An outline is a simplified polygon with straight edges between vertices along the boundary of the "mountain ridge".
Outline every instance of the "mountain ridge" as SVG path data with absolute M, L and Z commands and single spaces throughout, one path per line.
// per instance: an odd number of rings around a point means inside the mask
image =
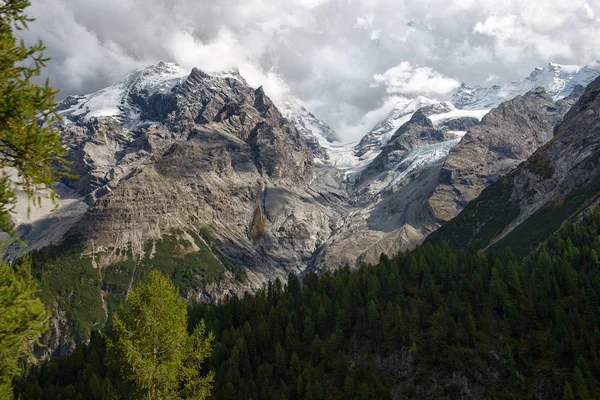
M 257 126 L 254 130 L 244 123 L 248 106 L 257 111 L 259 115 L 273 119 L 273 125 L 284 126 L 278 119 L 283 117 L 261 88 L 250 90 L 248 84 L 237 72 L 213 74 L 194 69 L 189 74 L 176 64 L 160 63 L 140 71 L 135 72 L 115 85 L 90 95 L 68 97 L 57 108 L 66 120 L 61 126 L 64 139 L 71 148 L 70 152 L 75 170 L 82 178 L 65 182 L 84 196 L 66 215 L 69 221 L 78 218 L 101 197 L 157 159 L 161 154 L 178 141 L 188 140 L 195 124 L 201 124 L 208 129 L 217 126 L 253 146 L 252 155 L 262 174 L 283 177 L 288 166 L 272 164 L 276 153 L 262 152 L 256 145 L 259 136 L 272 135 Z M 337 177 L 324 185 L 347 193 L 342 196 L 358 196 L 350 203 L 378 202 L 379 192 L 392 182 L 410 179 L 410 171 L 426 167 L 432 162 L 453 152 L 452 148 L 471 136 L 462 137 L 489 110 L 459 110 L 450 103 L 418 97 L 400 103 L 352 149 L 333 142 L 336 132 L 297 103 L 286 102 L 287 119 L 295 129 L 285 128 L 287 134 L 297 135 L 300 131 L 301 140 L 312 154 L 316 163 L 323 166 L 319 176 Z M 429 143 L 418 140 L 416 146 L 409 145 L 410 155 L 389 146 L 410 121 L 419 112 L 430 118 L 436 128 L 448 132 L 442 153 Z M 392 179 L 376 176 L 382 172 L 389 176 L 389 168 L 396 168 L 390 162 L 390 153 L 396 161 L 413 165 Z M 584 68 L 565 68 L 551 64 L 553 70 L 580 73 Z M 246 88 L 242 99 L 234 94 L 224 95 L 233 88 Z M 45 245 L 61 239 L 58 234 L 41 243 Z M 302 169 L 293 177 L 294 181 L 303 181 Z M 199 97 L 204 104 L 199 109 L 196 104 Z M 240 106 L 250 96 L 251 104 Z M 453 216 L 452 212 L 441 219 L 446 220 Z M 425 127 L 418 128 L 423 136 Z M 413 237 L 408 243 L 419 242 Z M 195 87 L 201 82 L 201 91 Z M 220 98 L 215 104 L 214 95 Z M 310 156 L 306 153 L 303 157 L 307 160 Z M 307 180 L 314 182 L 315 176 Z
M 573 65 L 565 65 L 550 63 L 545 66 L 536 67 L 526 78 L 503 85 L 495 85 L 488 87 L 474 86 L 464 83 L 458 88 L 452 91 L 450 95 L 452 103 L 458 108 L 470 109 L 491 108 L 498 106 L 503 101 L 510 100 L 518 95 L 522 95 L 539 87 L 543 87 L 554 100 L 558 100 L 568 96 L 574 89 L 578 85 L 586 86 L 600 75 L 600 60 L 583 66 Z
M 509 244 L 521 256 L 537 246 L 546 236 L 597 203 L 597 194 L 600 189 L 600 167 L 598 163 L 600 148 L 597 134 L 599 130 L 597 115 L 600 109 L 600 78 L 596 78 L 586 89 L 584 93 L 568 112 L 561 123 L 555 127 L 553 138 L 530 158 L 482 193 L 480 197 L 469 204 L 462 213 L 431 236 L 429 240 L 433 242 L 447 242 L 453 246 L 471 245 L 476 248 L 501 248 Z

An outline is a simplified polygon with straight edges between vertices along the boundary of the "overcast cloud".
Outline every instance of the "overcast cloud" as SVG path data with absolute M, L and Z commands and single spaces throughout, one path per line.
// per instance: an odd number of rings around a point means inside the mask
M 397 97 L 421 94 L 440 98 L 461 82 L 484 84 L 522 79 L 536 66 L 552 62 L 571 64 L 585 64 L 600 57 L 600 0 L 267 0 L 34 0 L 28 13 L 37 19 L 25 34 L 28 40 L 41 38 L 47 46 L 47 55 L 52 57 L 48 70 L 53 87 L 61 90 L 60 99 L 70 94 L 91 92 L 115 83 L 133 70 L 162 61 L 173 61 L 189 68 L 195 66 L 210 71 L 237 69 L 254 86 L 263 85 L 268 94 L 277 101 L 292 92 L 313 112 L 349 138 L 356 138 L 367 131 L 389 111 Z

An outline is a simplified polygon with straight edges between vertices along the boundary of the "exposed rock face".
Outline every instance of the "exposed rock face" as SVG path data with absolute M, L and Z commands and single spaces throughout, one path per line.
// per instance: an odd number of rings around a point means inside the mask
M 456 132 L 442 127 L 452 125 L 451 121 L 456 119 L 455 115 L 445 116 L 451 109 L 442 103 L 423 107 L 414 113 L 410 119 L 393 133 L 376 158 L 364 169 L 350 178 L 354 185 L 350 203 L 353 207 L 350 212 L 336 224 L 334 234 L 317 253 L 313 267 L 318 268 L 326 267 L 331 268 L 346 264 L 353 266 L 363 262 L 376 263 L 381 253 L 393 254 L 400 250 L 411 248 L 422 241 L 424 237 L 438 226 L 426 205 L 427 201 L 437 184 L 440 167 L 450 149 L 459 142 Z M 436 124 L 427 116 L 436 117 Z
M 48 327 L 41 337 L 39 342 L 45 344 L 42 346 L 35 346 L 34 353 L 39 359 L 46 359 L 51 357 L 70 354 L 76 348 L 76 342 L 72 336 L 70 326 L 70 322 L 65 313 L 55 302 L 48 320 Z
M 329 126 L 305 108 L 299 102 L 292 98 L 287 100 L 283 104 L 279 104 L 278 107 L 282 114 L 293 123 L 298 130 L 302 133 L 311 149 L 316 156 L 322 159 L 328 159 L 328 154 L 322 146 L 331 144 L 340 140 L 338 134 Z
M 70 124 L 64 125 L 61 131 L 61 137 L 63 141 L 69 148 L 68 159 L 72 162 L 71 171 L 77 178 L 66 180 L 67 184 L 78 191 L 82 195 L 87 195 L 91 197 L 88 201 L 89 205 L 114 187 L 123 179 L 127 179 L 139 169 L 149 162 L 152 151 L 151 145 L 146 136 L 141 132 L 130 132 L 122 128 L 115 119 L 108 117 L 99 117 L 77 124 Z
M 520 164 L 551 138 L 554 127 L 560 122 L 572 104 L 572 99 L 555 101 L 542 89 L 538 89 L 504 103 L 492 110 L 483 119 L 481 124 L 471 128 L 458 145 L 451 150 L 441 170 L 439 184 L 429 202 L 437 218 L 442 221 L 447 221 L 454 217 L 471 201 L 477 197 L 484 187 L 494 182 Z
M 479 124 L 480 120 L 476 118 L 472 117 L 460 117 L 446 121 L 442 124 L 442 128 L 446 130 L 453 131 L 467 131 L 476 125 Z
M 478 113 L 462 113 L 450 104 L 421 98 L 401 104 L 356 147 L 356 154 L 379 154 L 361 171 L 347 173 L 314 160 L 328 154 L 301 129 L 304 119 L 286 119 L 263 91 L 249 86 L 239 74 L 209 74 L 194 68 L 187 77 L 172 65 L 160 64 L 130 76 L 115 87 L 92 95 L 67 98 L 60 108 L 67 121 L 61 127 L 63 140 L 69 147 L 69 157 L 79 178 L 65 181 L 81 195 L 83 207 L 73 207 L 79 213 L 67 221 L 79 224 L 71 231 L 87 237 L 88 251 L 103 254 L 97 265 L 105 266 L 121 259 L 122 249 L 130 248 L 135 255 L 145 256 L 146 244 L 172 232 L 208 228 L 223 246 L 223 252 L 236 264 L 253 270 L 256 286 L 265 279 L 327 265 L 332 268 L 361 261 L 375 262 L 381 252 L 390 253 L 413 246 L 461 209 L 485 187 L 516 166 L 550 138 L 554 125 L 560 121 L 573 98 L 555 103 L 541 90 L 505 103 L 479 122 Z M 30 238 L 44 236 L 37 229 L 31 229 Z M 117 96 L 118 104 L 105 104 Z M 50 230 L 51 223 L 39 225 Z M 255 221 L 258 211 L 261 223 Z
M 420 109 L 425 116 L 440 114 L 451 111 L 454 107 L 449 102 L 440 102 L 421 96 L 419 96 L 412 100 L 399 102 L 385 119 L 381 121 L 368 133 L 362 138 L 358 145 L 354 148 L 356 156 L 360 157 L 364 157 L 383 148 L 388 142 L 393 134 L 403 125 L 410 120 L 411 116 Z
M 92 204 L 73 232 L 84 235 L 97 252 L 104 251 L 99 265 L 107 265 L 118 259 L 119 250 L 130 246 L 134 254 L 142 254 L 145 244 L 173 231 L 206 227 L 224 244 L 224 251 L 233 261 L 262 275 L 262 280 L 287 274 L 287 270 L 302 271 L 318 246 L 330 236 L 332 220 L 338 213 L 330 202 L 341 202 L 336 196 L 323 196 L 310 185 L 316 177 L 314 156 L 304 137 L 289 120 L 283 117 L 261 88 L 253 89 L 238 75 L 213 76 L 194 68 L 188 78 L 169 92 L 154 93 L 149 98 L 135 97 L 136 104 L 141 108 L 141 115 L 161 122 L 139 127 L 131 131 L 124 130 L 112 117 L 92 118 L 88 121 L 65 125 L 63 135 L 71 147 L 71 157 L 82 179 L 72 182 L 83 194 L 93 193 Z M 257 237 L 250 237 L 251 225 L 256 208 L 265 216 L 265 227 Z M 99 157 L 95 146 L 101 146 L 104 152 Z
M 553 232 L 564 222 L 575 217 L 588 208 L 596 204 L 600 190 L 600 109 L 600 77 L 590 84 L 583 95 L 565 116 L 563 121 L 555 128 L 552 140 L 499 182 L 489 187 L 457 217 L 432 236 L 432 241 L 443 241 L 455 246 L 471 245 L 484 248 L 494 244 L 500 249 L 509 244 L 519 256 L 526 254 L 529 249 L 538 245 L 545 237 Z M 528 232 L 526 236 L 520 232 Z
M 400 127 L 392 136 L 380 153 L 368 167 L 360 174 L 360 178 L 357 181 L 359 184 L 367 180 L 375 174 L 385 171 L 390 171 L 395 169 L 394 165 L 402 161 L 411 150 L 457 138 L 454 135 L 446 131 L 435 127 L 430 119 L 426 117 L 427 107 L 416 111 L 409 121 Z
M 102 268 L 124 258 L 126 248 L 135 258 L 148 257 L 147 245 L 169 234 L 207 228 L 220 244 L 220 249 L 233 263 L 248 270 L 249 285 L 239 286 L 240 290 L 257 288 L 266 280 L 286 276 L 289 271 L 300 272 L 306 268 L 316 250 L 331 236 L 335 219 L 348 208 L 341 173 L 329 166 L 315 167 L 315 158 L 324 155 L 323 149 L 310 141 L 308 129 L 298 130 L 296 122 L 284 117 L 261 87 L 254 89 L 237 73 L 208 74 L 195 68 L 185 75 L 179 67 L 162 63 L 133 74 L 116 85 L 93 94 L 68 98 L 58 107 L 65 120 L 58 126 L 76 177 L 63 182 L 81 196 L 60 226 L 60 237 L 51 234 L 57 225 L 55 216 L 28 224 L 23 236 L 29 245 L 25 250 L 14 244 L 9 253 L 14 255 L 59 241 L 66 233 L 84 236 L 85 253 L 98 255 L 94 262 Z M 253 216 L 260 212 L 262 222 L 258 228 Z M 305 110 L 315 124 L 317 119 Z
M 434 112 L 425 117 L 426 110 L 416 112 L 410 120 L 397 130 L 372 163 L 357 176 L 352 202 L 360 208 L 350 214 L 337 226 L 335 235 L 326 244 L 318 256 L 322 265 L 352 264 L 353 259 L 373 263 L 377 261 L 381 253 L 392 254 L 400 250 L 409 249 L 440 227 L 443 222 L 453 217 L 470 201 L 477 197 L 481 191 L 517 166 L 551 138 L 554 126 L 559 123 L 577 96 L 577 92 L 565 99 L 555 102 L 541 89 L 506 102 L 486 115 L 478 125 L 468 117 L 441 119 Z M 461 139 L 455 137 L 457 127 L 470 127 Z

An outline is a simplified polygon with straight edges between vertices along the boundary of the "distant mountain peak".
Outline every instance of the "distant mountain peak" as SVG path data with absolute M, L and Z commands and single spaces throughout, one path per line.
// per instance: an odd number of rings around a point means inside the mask
M 94 117 L 113 117 L 123 124 L 129 126 L 139 123 L 140 112 L 136 104 L 136 97 L 148 97 L 156 93 L 164 93 L 169 91 L 176 85 L 181 83 L 190 75 L 189 71 L 174 63 L 161 62 L 141 70 L 135 71 L 116 84 L 105 88 L 91 94 L 70 96 L 61 102 L 57 108 L 60 114 L 69 122 L 86 121 Z
M 493 85 L 489 87 L 485 87 L 463 83 L 451 93 L 451 100 L 457 108 L 466 109 L 480 109 L 496 107 L 501 103 L 540 87 L 544 88 L 548 94 L 556 100 L 566 97 L 579 85 L 586 86 L 600 75 L 600 62 L 597 61 L 584 66 L 549 63 L 545 66 L 538 66 L 525 78 L 519 81 L 515 81 L 502 85 Z
M 297 129 L 304 133 L 310 133 L 316 139 L 320 146 L 324 147 L 328 147 L 330 143 L 341 141 L 337 132 L 326 123 L 317 117 L 303 106 L 298 99 L 290 96 L 281 103 L 277 105 L 283 115 L 294 123 Z
M 386 118 L 376 124 L 370 132 L 365 135 L 355 149 L 356 156 L 362 157 L 369 153 L 379 151 L 391 138 L 395 131 L 410 120 L 413 114 L 418 110 L 424 107 L 446 104 L 447 106 L 452 107 L 451 103 L 445 102 L 441 102 L 435 99 L 430 99 L 423 96 L 418 96 L 413 99 L 406 99 L 398 101 Z
M 58 105 L 57 109 L 64 119 L 65 123 L 85 122 L 95 117 L 110 117 L 116 119 L 125 129 L 132 129 L 144 124 L 154 122 L 140 107 L 140 103 L 145 103 L 147 99 L 156 94 L 167 94 L 176 86 L 188 81 L 188 85 L 192 91 L 197 84 L 211 86 L 210 82 L 214 81 L 215 85 L 219 86 L 217 80 L 239 82 L 245 86 L 249 86 L 237 69 L 223 72 L 208 72 L 195 67 L 190 70 L 183 68 L 178 63 L 161 62 L 133 72 L 116 84 L 90 94 L 69 96 Z M 324 122 L 316 117 L 304 107 L 291 95 L 284 104 L 277 104 L 283 115 L 292 121 L 300 131 L 311 143 L 313 150 L 319 152 L 319 147 L 326 143 L 340 140 L 337 133 Z M 257 97 L 261 102 L 266 96 L 264 89 L 261 85 L 255 91 Z M 265 99 L 269 104 L 263 104 L 266 108 L 273 104 L 270 99 Z

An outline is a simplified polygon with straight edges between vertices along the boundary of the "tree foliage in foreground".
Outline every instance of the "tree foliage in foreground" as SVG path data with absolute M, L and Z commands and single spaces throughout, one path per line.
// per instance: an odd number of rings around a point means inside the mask
M 474 251 L 454 251 L 447 247 L 424 246 L 391 258 L 382 257 L 378 266 L 365 265 L 358 271 L 344 269 L 321 276 L 307 275 L 302 282 L 292 275 L 286 283 L 275 281 L 256 294 L 232 299 L 220 305 L 195 305 L 190 313 L 192 321 L 205 319 L 207 328 L 215 333 L 216 343 L 209 363 L 216 373 L 212 396 L 216 399 L 370 399 L 412 398 L 451 399 L 457 398 L 506 399 L 546 398 L 585 399 L 599 398 L 600 392 L 600 210 L 575 225 L 569 225 L 548 239 L 540 249 L 521 262 L 517 261 L 510 250 L 501 255 Z M 80 346 L 74 356 L 54 360 L 35 370 L 16 386 L 25 399 L 39 400 L 65 398 L 65 390 L 89 393 L 89 377 L 94 374 L 106 385 L 118 386 L 118 379 L 103 367 L 101 362 L 91 364 L 90 352 L 103 353 L 101 340 L 89 346 Z M 70 376 L 62 373 L 63 368 L 80 372 Z M 128 398 L 117 389 L 120 398 Z
M 206 334 L 204 323 L 200 322 L 190 335 L 187 330 L 187 302 L 180 297 L 174 285 L 158 271 L 154 270 L 150 275 L 147 283 L 141 284 L 132 290 L 127 301 L 125 308 L 115 314 L 113 318 L 114 336 L 108 346 L 116 353 L 116 362 L 120 364 L 123 377 L 133 381 L 147 399 L 174 399 L 184 398 L 203 399 L 209 394 L 213 377 L 212 372 L 205 376 L 201 375 L 202 363 L 211 353 L 212 334 Z
M 0 4 L 0 231 L 12 231 L 11 212 L 17 199 L 17 190 L 21 190 L 36 203 L 42 201 L 35 197 L 40 190 L 49 189 L 60 175 L 55 170 L 65 164 L 62 158 L 64 153 L 59 134 L 48 126 L 56 117 L 54 110 L 54 92 L 47 82 L 43 87 L 35 82 L 47 60 L 42 54 L 44 47 L 41 42 L 30 46 L 15 37 L 15 31 L 26 29 L 31 19 L 24 14 L 24 9 L 30 5 L 29 0 L 2 0 Z M 36 340 L 44 329 L 46 314 L 43 304 L 37 297 L 37 283 L 31 278 L 28 260 L 15 266 L 0 262 L 0 399 L 12 398 L 11 382 L 13 377 L 20 372 L 19 363 L 23 356 L 29 354 Z M 56 195 L 50 190 L 50 198 Z
M 52 90 L 47 80 L 43 86 L 35 82 L 48 59 L 43 56 L 44 45 L 40 42 L 30 46 L 15 38 L 15 31 L 27 29 L 27 23 L 33 21 L 24 14 L 24 9 L 30 5 L 30 0 L 0 0 L 0 230 L 6 231 L 11 228 L 10 212 L 16 203 L 17 190 L 23 190 L 36 203 L 36 197 L 41 190 L 49 189 L 59 176 L 57 169 L 65 163 L 62 157 L 64 153 L 58 132 L 48 126 L 56 119 L 54 97 L 56 92 Z M 51 189 L 49 193 L 53 199 L 55 195 Z
M 23 355 L 29 355 L 36 340 L 45 329 L 46 312 L 43 303 L 37 297 L 37 283 L 31 276 L 29 270 L 30 266 L 27 258 L 23 263 L 13 266 L 0 261 L 0 399 L 12 399 L 12 379 L 20 373 L 19 362 Z

